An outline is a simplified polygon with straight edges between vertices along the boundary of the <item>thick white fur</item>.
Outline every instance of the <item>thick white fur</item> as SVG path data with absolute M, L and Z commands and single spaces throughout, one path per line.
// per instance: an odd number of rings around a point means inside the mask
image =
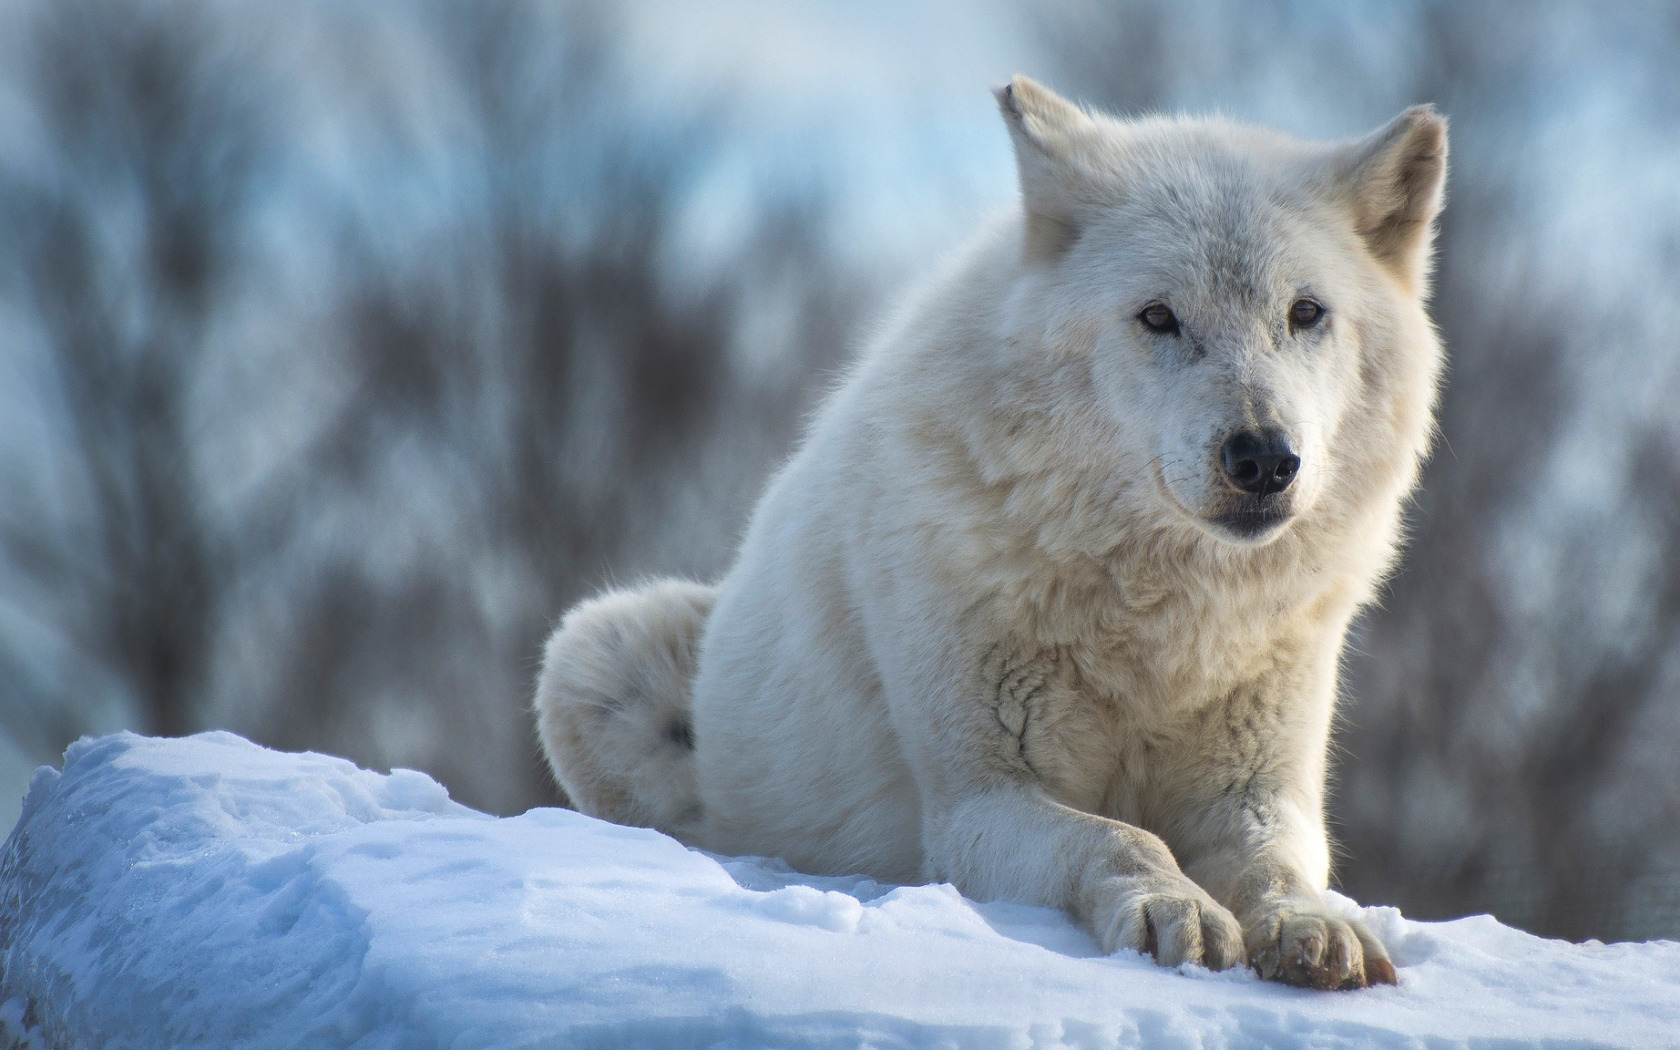
M 548 642 L 539 683 L 537 709 L 539 736 L 564 791 L 581 811 L 621 824 L 656 827 L 683 838 L 691 834 L 702 810 L 695 786 L 690 690 L 701 634 L 713 602 L 713 588 L 683 581 L 662 580 L 633 591 L 614 591 L 585 602 L 569 612 Z
M 1161 963 L 1252 964 L 1266 977 L 1326 988 L 1395 980 L 1380 942 L 1324 905 L 1330 862 L 1323 814 L 1326 756 L 1344 633 L 1394 560 L 1403 501 L 1428 446 L 1442 352 L 1422 305 L 1445 168 L 1445 122 L 1419 107 L 1359 142 L 1319 145 L 1217 120 L 1119 121 L 1080 110 L 1020 76 L 998 93 L 1019 161 L 1024 207 L 923 288 L 820 411 L 804 443 L 759 503 L 733 569 L 712 592 L 671 582 L 607 596 L 574 610 L 550 644 L 537 699 L 544 744 L 564 786 L 584 811 L 661 828 L 713 851 L 774 855 L 813 873 L 865 872 L 892 881 L 949 880 L 968 896 L 1057 906 L 1072 911 L 1105 947 L 1150 950 Z M 1280 427 L 1302 459 L 1278 525 L 1240 536 L 1220 524 L 1240 496 L 1220 471 L 1219 448 L 1233 432 Z M 656 746 L 687 701 L 692 671 L 693 753 Z M 1151 302 L 1168 305 L 1182 326 L 1176 335 L 1150 330 L 1138 316 Z M 1328 308 L 1319 324 L 1297 332 L 1289 311 L 1304 296 Z

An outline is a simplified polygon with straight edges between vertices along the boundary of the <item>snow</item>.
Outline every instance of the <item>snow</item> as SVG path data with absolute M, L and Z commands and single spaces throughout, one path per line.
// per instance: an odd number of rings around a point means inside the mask
M 1577 945 L 1532 937 L 1484 916 L 1443 923 L 1413 923 L 1390 908 L 1363 909 L 1400 964 L 1401 987 L 1325 994 L 1262 983 L 1246 972 L 1166 971 L 1132 952 L 1105 957 L 1060 911 L 972 901 L 945 885 L 907 887 L 798 875 L 772 860 L 711 857 L 651 831 L 618 827 L 558 809 L 498 819 L 459 806 L 426 775 L 401 769 L 384 776 L 327 756 L 273 753 L 225 732 L 164 741 L 125 733 L 72 745 L 62 772 L 40 768 L 0 862 L 0 1044 L 33 1047 L 1098 1047 L 1244 1047 L 1663 1046 L 1680 1041 L 1680 943 Z

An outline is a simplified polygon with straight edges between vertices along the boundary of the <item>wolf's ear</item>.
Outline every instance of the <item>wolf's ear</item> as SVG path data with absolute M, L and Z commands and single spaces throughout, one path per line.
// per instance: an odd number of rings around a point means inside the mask
M 1447 157 L 1447 122 L 1431 105 L 1412 106 L 1384 127 L 1340 150 L 1335 161 L 1336 179 L 1351 197 L 1358 231 L 1374 255 L 1416 291 L 1422 291 L 1428 270 L 1436 218 L 1442 206 Z
M 994 90 L 1013 141 L 1027 226 L 1027 253 L 1031 258 L 1048 259 L 1058 254 L 1077 238 L 1082 200 L 1089 194 L 1082 191 L 1088 183 L 1082 162 L 1099 135 L 1097 125 L 1087 113 L 1024 75 L 1017 75 L 1007 84 Z

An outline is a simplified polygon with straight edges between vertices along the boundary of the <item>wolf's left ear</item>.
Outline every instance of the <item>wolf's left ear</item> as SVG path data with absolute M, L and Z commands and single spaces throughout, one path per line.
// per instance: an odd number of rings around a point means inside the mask
M 1430 105 L 1412 106 L 1384 127 L 1339 151 L 1334 161 L 1335 179 L 1351 197 L 1357 229 L 1374 255 L 1415 291 L 1422 291 L 1428 272 L 1435 220 L 1442 206 L 1447 156 L 1447 121 Z
M 1076 239 L 1085 200 L 1090 196 L 1088 170 L 1092 150 L 1100 136 L 1097 125 L 1086 112 L 1026 76 L 1018 75 L 994 92 L 1010 132 L 1016 156 L 1027 232 L 1027 255 L 1044 260 L 1058 254 Z

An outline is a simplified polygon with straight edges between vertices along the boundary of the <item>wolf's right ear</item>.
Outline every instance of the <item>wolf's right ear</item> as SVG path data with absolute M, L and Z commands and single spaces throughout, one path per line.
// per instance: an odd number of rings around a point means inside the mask
M 1026 220 L 1028 257 L 1045 260 L 1059 254 L 1077 238 L 1082 205 L 1090 195 L 1083 161 L 1100 137 L 1097 125 L 1087 113 L 1026 76 L 1016 75 L 1009 83 L 994 90 L 1013 141 Z

